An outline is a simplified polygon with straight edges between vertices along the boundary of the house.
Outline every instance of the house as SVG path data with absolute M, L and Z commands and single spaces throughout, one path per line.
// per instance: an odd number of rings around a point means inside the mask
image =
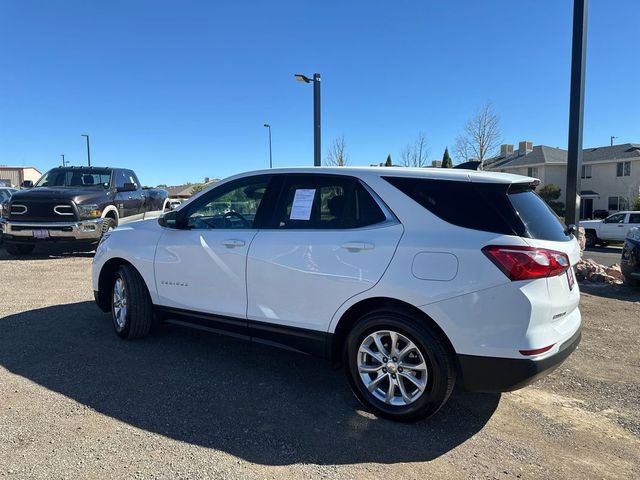
M 25 180 L 35 182 L 39 180 L 42 175 L 38 169 L 30 166 L 4 166 L 0 165 L 0 185 L 12 187 L 20 187 Z
M 169 193 L 169 198 L 174 199 L 179 199 L 184 200 L 190 198 L 193 194 L 193 190 L 195 186 L 206 188 L 215 183 L 219 181 L 219 179 L 210 179 L 209 177 L 205 177 L 203 183 L 199 184 L 189 183 L 181 185 L 164 187 Z
M 593 218 L 595 210 L 605 210 L 611 212 L 629 209 L 640 194 L 640 144 L 627 143 L 619 145 L 597 147 L 584 149 L 581 174 L 581 203 L 580 214 L 581 218 Z M 485 170 L 511 173 L 530 176 L 540 179 L 541 187 L 551 184 L 560 186 L 564 193 L 567 177 L 567 151 L 559 148 L 542 145 L 534 145 L 529 141 L 521 141 L 516 151 L 513 145 L 505 144 L 501 146 L 500 154 L 486 161 L 483 166 Z

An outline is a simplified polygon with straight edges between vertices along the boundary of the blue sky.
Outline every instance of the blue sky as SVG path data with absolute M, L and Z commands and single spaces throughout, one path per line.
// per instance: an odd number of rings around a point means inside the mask
M 75 165 L 86 161 L 83 133 L 90 133 L 94 165 L 131 166 L 145 184 L 177 184 L 269 166 L 266 122 L 272 123 L 274 166 L 311 165 L 313 155 L 311 86 L 294 81 L 293 73 L 322 73 L 323 156 L 334 138 L 344 134 L 351 165 L 365 165 L 384 161 L 388 153 L 398 160 L 401 149 L 420 132 L 426 133 L 432 159 L 440 159 L 446 145 L 452 148 L 458 133 L 477 107 L 490 100 L 500 115 L 504 143 L 526 140 L 566 148 L 567 136 L 572 1 L 568 0 L 476 1 L 234 1 L 56 1 L 0 0 L 0 164 L 28 164 L 44 170 L 59 164 L 61 152 Z M 590 0 L 584 145 L 608 145 L 610 135 L 618 136 L 617 142 L 640 142 L 640 3 L 636 0 Z

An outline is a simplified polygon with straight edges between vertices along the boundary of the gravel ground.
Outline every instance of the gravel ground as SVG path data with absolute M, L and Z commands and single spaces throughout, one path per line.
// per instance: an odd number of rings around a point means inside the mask
M 589 287 L 582 300 L 584 327 L 582 344 L 563 366 L 539 383 L 514 393 L 487 395 L 456 392 L 444 409 L 430 421 L 406 425 L 379 419 L 362 410 L 348 389 L 343 372 L 317 359 L 215 335 L 168 327 L 141 341 L 123 342 L 113 333 L 109 317 L 93 305 L 90 281 L 91 254 L 66 255 L 54 252 L 15 261 L 0 251 L 0 477 L 20 479 L 93 478 L 257 478 L 640 478 L 640 293 L 623 288 Z

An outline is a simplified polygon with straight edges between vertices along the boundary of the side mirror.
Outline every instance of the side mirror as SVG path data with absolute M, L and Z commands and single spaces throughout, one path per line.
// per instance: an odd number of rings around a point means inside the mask
M 577 228 L 575 224 L 571 224 L 567 226 L 565 230 L 565 234 L 577 236 L 578 229 Z
M 178 227 L 178 212 L 174 211 L 170 211 L 165 213 L 158 218 L 158 223 L 163 227 L 168 228 L 172 228 L 176 229 L 180 227 Z
M 134 183 L 124 183 L 121 187 L 117 187 L 116 190 L 118 192 L 127 192 L 136 191 L 138 186 Z
M 33 188 L 34 184 L 33 181 L 29 180 L 26 180 L 21 183 L 21 187 L 25 189 L 28 189 Z

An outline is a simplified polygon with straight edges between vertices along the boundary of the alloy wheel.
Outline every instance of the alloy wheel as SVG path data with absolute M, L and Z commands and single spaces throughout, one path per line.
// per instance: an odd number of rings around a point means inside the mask
M 426 389 L 428 378 L 428 370 L 424 355 L 414 343 L 404 335 L 392 330 L 380 330 L 367 335 L 361 343 L 358 351 L 357 365 L 360 378 L 367 390 L 377 399 L 387 404 L 395 406 L 405 406 L 413 404 L 422 396 Z

